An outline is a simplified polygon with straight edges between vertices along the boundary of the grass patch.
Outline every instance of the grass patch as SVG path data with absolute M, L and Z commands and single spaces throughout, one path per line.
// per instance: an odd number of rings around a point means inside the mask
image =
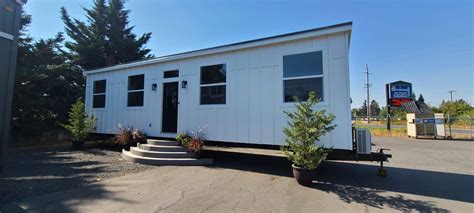
M 406 128 L 398 128 L 390 130 L 390 131 L 385 128 L 376 127 L 365 125 L 356 125 L 357 128 L 365 128 L 370 130 L 373 137 L 374 136 L 384 136 L 401 137 L 405 137 L 407 136 L 407 132 Z

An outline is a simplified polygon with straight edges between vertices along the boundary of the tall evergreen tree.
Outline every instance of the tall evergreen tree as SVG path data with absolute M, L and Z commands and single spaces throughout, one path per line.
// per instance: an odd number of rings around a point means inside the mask
M 62 19 L 65 24 L 66 33 L 72 40 L 65 43 L 66 47 L 72 51 L 72 61 L 84 69 L 89 69 L 128 62 L 151 57 L 150 52 L 145 46 L 151 37 L 151 33 L 145 33 L 138 38 L 132 31 L 134 27 L 129 25 L 128 17 L 130 10 L 124 9 L 124 0 L 109 0 L 107 4 L 104 0 L 95 0 L 91 9 L 85 9 L 87 21 L 85 22 L 70 17 L 65 8 L 61 8 L 61 13 Z
M 78 67 L 68 62 L 67 56 L 62 49 L 63 36 L 59 33 L 53 38 L 35 41 L 30 37 L 26 29 L 31 21 L 31 16 L 27 15 L 23 12 L 21 20 L 21 32 L 19 38 L 19 49 L 17 57 L 17 68 L 14 86 L 13 102 L 12 113 L 13 129 L 30 133 L 35 130 L 39 131 L 51 128 L 55 126 L 57 121 L 66 121 L 69 106 L 74 102 L 76 98 L 82 96 L 84 91 L 84 79 Z
M 425 100 L 422 94 L 420 93 L 419 97 L 418 98 L 418 102 L 423 103 L 425 102 Z
M 381 111 L 379 104 L 374 100 L 372 100 L 370 105 L 371 111 L 371 116 L 379 116 Z
M 367 102 L 368 101 L 364 100 L 363 104 L 358 110 L 358 116 L 367 116 Z

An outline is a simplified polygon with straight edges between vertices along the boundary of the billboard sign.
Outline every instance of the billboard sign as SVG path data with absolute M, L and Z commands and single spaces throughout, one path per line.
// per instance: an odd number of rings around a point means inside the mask
M 411 95 L 412 93 L 411 89 L 411 85 L 392 85 L 391 83 L 390 88 L 390 98 L 395 99 L 411 99 Z
M 387 105 L 394 106 L 396 107 L 408 102 L 412 101 L 412 84 L 407 82 L 401 81 L 396 81 L 398 82 L 393 82 L 386 85 L 387 101 Z

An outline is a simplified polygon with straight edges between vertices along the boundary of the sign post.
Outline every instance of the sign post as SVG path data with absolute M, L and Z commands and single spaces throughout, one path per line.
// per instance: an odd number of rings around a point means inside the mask
M 0 29 L 0 68 L 1 66 L 0 75 L 0 173 L 2 173 L 5 167 L 9 138 L 10 126 L 11 106 L 13 94 L 13 86 L 16 66 L 17 44 L 19 34 L 21 11 L 22 6 L 26 3 L 27 0 L 0 0 L 0 10 L 2 14 L 0 17 Z
M 391 108 L 394 107 L 399 107 L 403 105 L 405 103 L 412 101 L 412 84 L 407 82 L 401 81 L 398 81 L 386 84 L 387 109 L 387 130 L 391 130 Z

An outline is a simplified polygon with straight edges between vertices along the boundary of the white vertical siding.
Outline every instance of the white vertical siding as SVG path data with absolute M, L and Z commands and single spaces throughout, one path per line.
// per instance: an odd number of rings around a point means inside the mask
M 338 126 L 334 131 L 322 138 L 319 144 L 339 149 L 351 149 L 351 133 L 348 52 L 348 33 L 337 33 L 317 37 L 313 37 L 281 43 L 245 49 L 224 53 L 164 62 L 151 65 L 135 67 L 111 72 L 92 74 L 87 76 L 86 96 L 86 108 L 89 113 L 94 115 L 98 118 L 97 127 L 97 133 L 112 133 L 116 131 L 118 124 L 129 125 L 142 129 L 152 136 L 172 137 L 176 134 L 161 133 L 163 83 L 178 81 L 179 87 L 178 132 L 187 131 L 196 131 L 199 127 L 208 126 L 206 133 L 209 140 L 261 144 L 284 144 L 284 137 L 282 130 L 287 124 L 287 118 L 284 112 L 294 110 L 293 104 L 283 103 L 282 57 L 286 55 L 323 50 L 323 62 L 324 102 L 320 103 L 316 108 L 324 109 L 336 115 L 335 122 Z M 227 66 L 226 95 L 226 105 L 211 105 L 203 106 L 199 105 L 200 85 L 200 67 L 206 65 L 223 64 Z M 127 107 L 127 84 L 129 75 L 145 74 L 144 107 Z M 107 79 L 106 109 L 92 109 L 92 89 L 93 81 Z M 179 69 L 179 77 L 172 79 L 163 79 L 163 71 Z M 152 91 L 150 86 L 154 83 L 158 84 L 157 91 Z M 181 83 L 185 79 L 188 83 L 187 88 L 181 88 Z

